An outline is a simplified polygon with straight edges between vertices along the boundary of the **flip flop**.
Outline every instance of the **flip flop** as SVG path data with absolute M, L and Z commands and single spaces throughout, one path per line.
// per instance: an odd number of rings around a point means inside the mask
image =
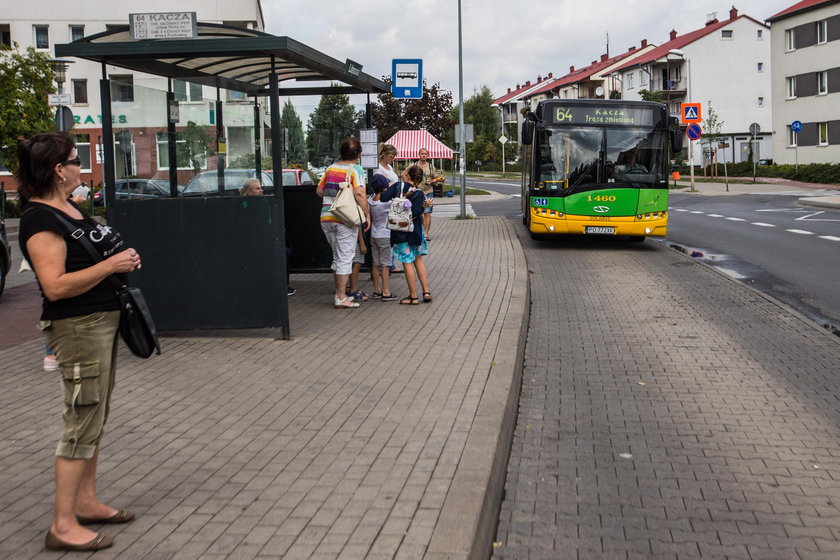
M 399 303 L 403 305 L 419 305 L 420 302 L 419 302 L 418 298 L 414 297 L 414 298 L 410 297 L 406 297 L 402 299 L 401 299 Z
M 353 301 L 352 297 L 346 297 L 342 299 L 335 298 L 334 303 L 335 308 L 341 309 L 348 308 L 356 308 L 361 307 L 359 303 Z

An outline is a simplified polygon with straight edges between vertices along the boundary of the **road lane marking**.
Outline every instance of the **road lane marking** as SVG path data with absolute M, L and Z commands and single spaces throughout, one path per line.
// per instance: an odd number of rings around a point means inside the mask
M 840 241 L 840 237 L 830 236 L 819 236 L 819 238 L 828 240 L 833 241 Z
M 814 233 L 809 231 L 794 229 L 788 229 L 784 231 L 798 234 L 807 235 L 813 235 Z
M 744 222 L 748 220 L 746 220 L 741 218 L 733 217 L 727 217 L 724 219 L 732 221 Z
M 723 215 L 715 214 L 708 214 L 709 217 L 721 218 L 725 217 Z
M 776 227 L 775 225 L 766 223 L 758 222 L 752 222 L 752 226 L 753 225 L 764 227 Z
M 688 212 L 688 210 L 687 209 L 679 208 L 674 208 L 675 211 L 680 212 Z
M 691 214 L 705 214 L 705 212 L 694 210 L 696 211 L 690 211 Z

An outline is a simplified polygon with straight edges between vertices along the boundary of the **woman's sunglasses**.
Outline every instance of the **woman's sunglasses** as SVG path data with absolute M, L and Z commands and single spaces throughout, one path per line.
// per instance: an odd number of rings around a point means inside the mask
M 64 166 L 68 165 L 72 165 L 81 166 L 81 161 L 80 157 L 77 157 L 72 159 L 61 162 L 59 164 Z

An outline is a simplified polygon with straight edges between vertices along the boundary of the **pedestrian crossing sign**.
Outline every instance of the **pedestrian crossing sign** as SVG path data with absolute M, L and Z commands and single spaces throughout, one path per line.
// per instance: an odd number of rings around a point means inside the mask
M 701 103 L 681 103 L 681 123 L 700 123 L 702 120 L 701 107 Z

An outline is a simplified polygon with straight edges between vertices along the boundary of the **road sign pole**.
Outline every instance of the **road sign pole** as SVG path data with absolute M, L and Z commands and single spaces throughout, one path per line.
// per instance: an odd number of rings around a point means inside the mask
M 695 185 L 695 173 L 693 159 L 693 140 L 689 139 L 689 156 L 690 178 L 690 191 L 694 192 L 696 190 Z

